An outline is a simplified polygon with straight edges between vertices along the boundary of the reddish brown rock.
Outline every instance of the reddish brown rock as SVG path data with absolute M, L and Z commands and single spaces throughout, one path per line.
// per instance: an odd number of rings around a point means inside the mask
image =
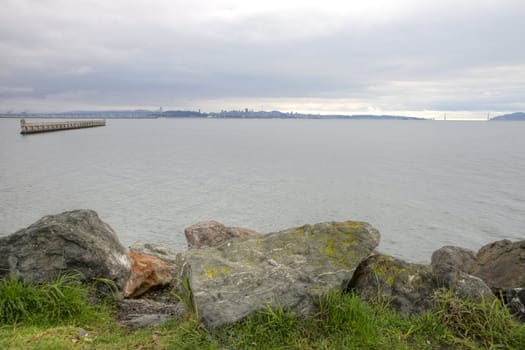
M 127 282 L 124 293 L 126 297 L 138 297 L 154 287 L 159 287 L 168 285 L 172 281 L 173 277 L 170 266 L 165 262 L 159 258 L 130 251 L 129 255 L 131 262 L 131 275 Z
M 247 229 L 235 227 L 227 227 L 220 223 L 212 220 L 213 221 L 208 221 L 200 222 L 189 227 L 184 230 L 189 248 L 199 248 L 205 246 L 217 246 L 224 242 L 233 238 L 246 237 L 257 235 L 257 232 Z

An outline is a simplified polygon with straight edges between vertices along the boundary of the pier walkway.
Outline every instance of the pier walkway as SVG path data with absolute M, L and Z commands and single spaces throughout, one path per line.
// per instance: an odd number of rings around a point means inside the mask
M 20 121 L 21 125 L 21 134 L 27 134 L 47 132 L 63 130 L 73 129 L 94 127 L 101 126 L 105 126 L 106 124 L 105 120 L 80 120 L 68 121 L 46 122 L 26 122 L 24 118 Z

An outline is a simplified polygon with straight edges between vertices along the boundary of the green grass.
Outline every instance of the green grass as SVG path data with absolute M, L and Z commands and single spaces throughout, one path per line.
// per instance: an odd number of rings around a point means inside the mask
M 216 336 L 220 343 L 229 349 L 245 349 L 249 348 L 266 349 L 427 349 L 440 349 L 443 345 L 447 345 L 446 329 L 434 318 L 429 314 L 416 317 L 402 317 L 384 305 L 368 305 L 355 295 L 334 293 L 323 297 L 320 301 L 320 311 L 317 315 L 304 319 L 299 319 L 281 309 L 276 311 L 268 309 L 238 325 L 232 326 L 219 332 Z
M 505 306 L 498 300 L 483 300 L 480 302 L 475 302 L 460 300 L 455 297 L 449 292 L 442 295 L 438 298 L 438 302 L 436 315 L 450 331 L 450 339 L 458 346 L 469 349 L 476 349 L 480 348 L 493 349 L 525 349 L 525 325 L 516 323 Z
M 112 310 L 106 305 L 96 305 L 88 302 L 94 292 L 94 287 L 83 285 L 76 277 L 64 276 L 53 283 L 45 286 L 32 286 L 12 277 L 0 281 L 0 349 L 271 349 L 486 349 L 525 349 L 525 327 L 515 322 L 504 307 L 498 301 L 477 303 L 458 300 L 451 293 L 438 297 L 435 311 L 412 317 L 403 317 L 392 311 L 387 303 L 368 304 L 353 294 L 330 293 L 319 299 L 320 312 L 310 317 L 299 318 L 281 308 L 264 310 L 238 324 L 228 326 L 214 332 L 207 331 L 198 322 L 194 314 L 167 323 L 162 326 L 134 331 L 119 326 L 111 316 Z M 89 332 L 87 336 L 79 334 L 78 326 Z
M 52 326 L 56 325 L 80 323 L 99 318 L 104 312 L 102 305 L 96 306 L 87 302 L 94 294 L 95 285 L 87 286 L 82 283 L 79 274 L 60 275 L 56 280 L 51 283 L 42 285 L 31 285 L 14 276 L 0 280 L 0 326 L 21 324 L 32 325 L 45 325 Z

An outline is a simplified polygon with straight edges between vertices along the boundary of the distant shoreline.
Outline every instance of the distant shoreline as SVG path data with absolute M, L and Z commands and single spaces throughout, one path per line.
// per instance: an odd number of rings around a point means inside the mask
M 56 113 L 6 113 L 0 114 L 0 118 L 23 119 L 21 118 L 40 119 L 89 119 L 93 118 L 102 119 L 245 119 L 256 119 L 260 120 L 269 119 L 304 119 L 327 120 L 397 120 L 420 121 L 459 121 L 462 119 L 444 119 L 413 117 L 398 115 L 373 115 L 363 114 L 355 115 L 333 114 L 308 114 L 291 112 L 269 111 L 256 111 L 248 110 L 238 111 L 237 110 L 205 113 L 198 111 L 177 110 L 169 111 L 129 110 L 131 111 L 79 111 Z M 519 112 L 492 117 L 485 120 L 486 121 L 525 121 L 525 113 Z M 479 119 L 471 121 L 483 121 Z
M 191 118 L 196 119 L 322 119 L 340 119 L 363 120 L 431 120 L 425 118 L 389 115 L 329 115 L 311 114 L 285 113 L 277 111 L 266 112 L 234 111 L 228 111 L 208 113 L 204 113 L 191 111 L 169 111 L 165 112 L 135 111 L 102 111 L 100 112 L 82 112 L 60 113 L 22 113 L 0 114 L 0 118 L 13 118 L 52 119 L 82 119 L 86 118 L 121 119 L 187 119 Z

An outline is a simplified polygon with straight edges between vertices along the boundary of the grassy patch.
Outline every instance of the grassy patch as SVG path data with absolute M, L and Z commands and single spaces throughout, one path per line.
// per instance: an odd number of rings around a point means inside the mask
M 281 309 L 277 310 L 268 309 L 247 320 L 240 324 L 227 327 L 214 335 L 219 342 L 222 348 L 231 349 L 387 349 L 441 349 L 448 345 L 445 327 L 441 326 L 437 319 L 430 314 L 410 318 L 402 317 L 384 305 L 370 306 L 355 295 L 334 293 L 327 295 L 320 300 L 320 312 L 312 317 L 299 319 Z
M 0 325 L 14 325 L 18 324 L 35 325 L 47 325 L 52 326 L 62 324 L 85 322 L 99 318 L 103 314 L 101 305 L 97 306 L 87 302 L 94 292 L 94 286 L 87 286 L 82 283 L 78 274 L 61 275 L 52 283 L 41 285 L 32 285 L 19 279 L 14 276 L 0 280 Z
M 492 300 L 482 300 L 478 302 L 467 301 L 459 299 L 449 292 L 438 297 L 438 310 L 435 314 L 440 320 L 450 331 L 449 338 L 458 346 L 469 349 L 476 349 L 480 348 L 493 349 L 525 349 L 525 324 L 519 324 L 513 319 L 508 310 L 498 299 Z
M 0 281 L 0 349 L 271 349 L 486 349 L 525 349 L 525 327 L 515 322 L 504 307 L 498 301 L 479 303 L 458 300 L 451 294 L 445 294 L 440 297 L 435 311 L 413 317 L 403 317 L 392 311 L 386 303 L 369 304 L 352 294 L 330 293 L 319 299 L 319 312 L 311 317 L 299 318 L 281 308 L 275 309 L 267 308 L 240 323 L 212 332 L 206 330 L 199 324 L 195 312 L 182 319 L 170 321 L 162 326 L 134 331 L 120 326 L 111 318 L 111 308 L 87 303 L 94 287 L 84 285 L 72 277 L 63 277 L 47 286 L 33 286 L 12 278 Z

